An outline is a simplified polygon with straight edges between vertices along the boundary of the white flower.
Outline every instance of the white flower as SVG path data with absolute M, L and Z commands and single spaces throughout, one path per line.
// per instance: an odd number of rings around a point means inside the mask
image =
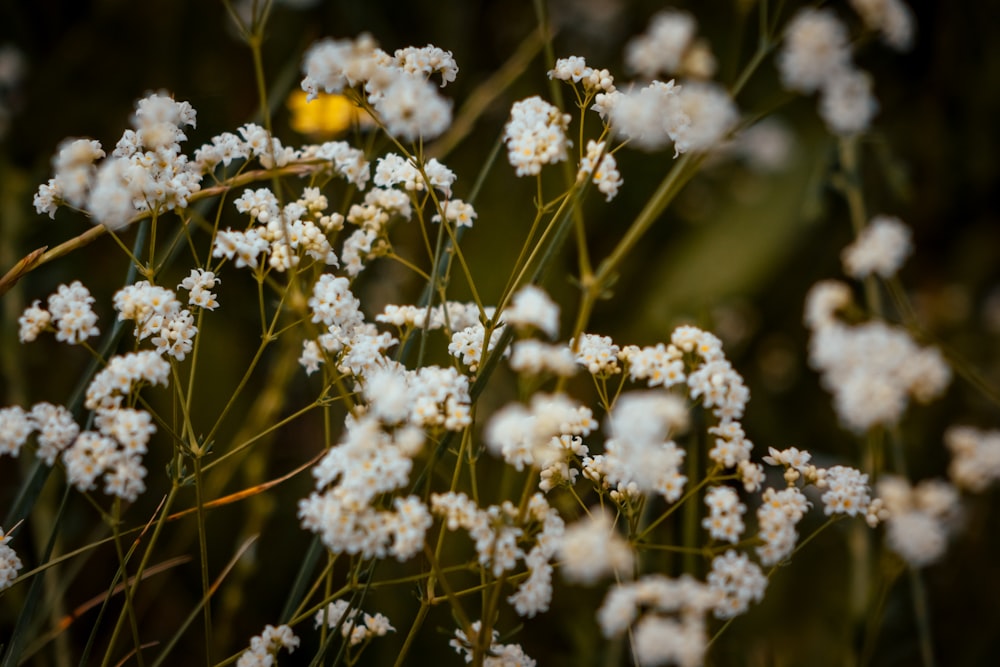
M 0 592 L 10 587 L 22 567 L 22 563 L 13 548 L 9 546 L 10 536 L 4 533 L 3 529 L 0 527 Z
M 591 585 L 606 575 L 617 575 L 623 578 L 630 578 L 633 561 L 633 553 L 627 541 L 615 530 L 611 516 L 605 511 L 599 508 L 592 508 L 590 515 L 568 526 L 558 544 L 558 555 L 562 576 L 568 581 Z
M 0 455 L 18 456 L 22 447 L 33 430 L 33 424 L 27 413 L 19 406 L 13 406 L 0 409 Z
M 408 75 L 402 75 L 396 77 L 381 93 L 373 105 L 386 127 L 388 133 L 404 141 L 413 142 L 420 138 L 433 139 L 443 133 L 451 123 L 451 101 L 442 97 L 431 83 L 423 79 Z
M 518 176 L 537 175 L 543 165 L 559 162 L 567 159 L 567 149 L 570 143 L 566 136 L 566 131 L 571 117 L 567 114 L 563 114 L 554 106 L 546 102 L 537 95 L 515 103 L 512 107 L 511 114 L 504 131 L 504 140 L 508 148 L 508 157 Z
M 623 182 L 614 156 L 609 153 L 604 153 L 606 143 L 589 140 L 587 148 L 587 153 L 581 162 L 578 174 L 578 179 L 586 178 L 588 175 L 592 177 L 592 181 L 606 197 L 606 201 L 611 201 L 617 194 Z
M 551 338 L 555 338 L 558 332 L 559 322 L 559 307 L 548 295 L 543 289 L 534 285 L 526 285 L 514 294 L 510 305 L 503 313 L 504 321 L 518 329 L 537 328 Z
M 905 260 L 912 253 L 912 232 L 899 218 L 887 216 L 876 216 L 861 232 L 853 243 L 843 249 L 842 256 L 845 272 L 853 278 L 860 279 L 872 274 L 876 274 L 884 278 L 889 278 L 896 274 Z
M 819 89 L 836 74 L 848 68 L 850 64 L 850 55 L 847 29 L 830 9 L 803 8 L 796 13 L 786 29 L 784 43 L 778 54 L 777 63 L 782 82 L 786 88 L 800 92 L 809 93 Z
M 651 19 L 646 33 L 636 36 L 627 43 L 625 49 L 625 65 L 631 71 L 646 79 L 652 79 L 662 73 L 676 73 L 680 68 L 682 59 L 691 44 L 697 30 L 697 25 L 693 16 L 686 12 L 669 9 L 657 13 Z
M 822 85 L 819 107 L 820 115 L 833 133 L 842 136 L 850 136 L 866 131 L 879 108 L 878 102 L 872 94 L 872 79 L 865 71 L 847 68 L 832 74 Z
M 914 19 L 912 11 L 902 0 L 849 0 L 851 4 L 861 17 L 868 29 L 881 32 L 884 41 L 893 48 L 900 51 L 907 50 L 912 44 L 914 29 Z
M 712 569 L 707 578 L 709 586 L 720 593 L 719 601 L 714 610 L 714 614 L 717 618 L 724 619 L 732 618 L 743 613 L 748 609 L 750 602 L 758 602 L 762 600 L 767 586 L 767 579 L 757 564 L 750 562 L 747 554 L 739 554 L 733 550 L 727 550 L 725 554 L 713 559 Z
M 958 487 L 974 492 L 982 492 L 992 483 L 1000 479 L 1000 430 L 983 431 L 967 426 L 953 426 L 944 433 L 945 444 L 952 454 L 952 459 L 949 468 L 949 477 Z
M 886 474 L 877 483 L 877 491 L 888 513 L 886 524 L 886 536 L 889 547 L 903 558 L 911 567 L 920 568 L 934 563 L 942 558 L 947 548 L 949 536 L 953 533 L 960 514 L 958 490 L 942 480 L 925 480 L 914 486 L 901 477 Z

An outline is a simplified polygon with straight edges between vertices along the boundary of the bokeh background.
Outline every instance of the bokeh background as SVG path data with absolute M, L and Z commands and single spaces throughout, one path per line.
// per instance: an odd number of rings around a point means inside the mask
M 779 89 L 773 62 L 767 61 L 736 101 L 745 114 L 773 110 L 785 158 L 776 168 L 761 169 L 740 160 L 719 158 L 689 184 L 624 265 L 612 298 L 599 304 L 589 329 L 625 344 L 653 345 L 684 321 L 716 330 L 753 393 L 744 424 L 760 455 L 770 446 L 807 448 L 821 465 L 860 463 L 859 440 L 838 425 L 827 395 L 806 363 L 807 336 L 801 319 L 804 294 L 816 280 L 842 277 L 838 253 L 852 237 L 846 206 L 831 182 L 837 147 L 817 116 L 815 99 L 790 97 Z M 901 274 L 927 331 L 1000 387 L 1000 24 L 995 3 L 911 1 L 919 31 L 913 50 L 899 55 L 872 40 L 855 57 L 873 75 L 881 109 L 872 132 L 862 143 L 863 176 L 869 211 L 900 216 L 913 228 L 916 251 Z M 202 0 L 33 0 L 0 2 L 0 45 L 12 45 L 23 55 L 24 79 L 1 90 L 8 112 L 0 149 L 0 271 L 32 249 L 63 241 L 87 229 L 87 220 L 64 210 L 52 221 L 33 212 L 32 191 L 49 178 L 51 155 L 64 137 L 90 136 L 111 148 L 125 128 L 135 100 L 150 91 L 166 90 L 198 109 L 198 127 L 189 133 L 189 150 L 254 118 L 258 108 L 250 51 L 239 39 L 221 3 Z M 822 535 L 773 578 L 765 602 L 731 625 L 709 655 L 712 665 L 845 665 L 861 654 L 873 665 L 911 665 L 919 658 L 907 577 L 879 579 L 884 601 L 875 627 L 861 628 L 847 608 L 852 543 L 860 538 L 845 522 Z M 310 141 L 292 130 L 284 100 L 297 87 L 302 53 L 316 38 L 371 32 L 386 50 L 431 43 L 454 52 L 461 72 L 447 92 L 459 105 L 506 60 L 537 24 L 533 4 L 525 0 L 391 0 L 287 2 L 274 5 L 263 53 L 278 134 L 288 145 Z M 996 490 L 966 500 L 965 518 L 945 561 L 926 570 L 934 642 L 941 665 L 991 665 L 1000 657 L 1000 512 Z M 244 535 L 261 530 L 264 536 L 219 601 L 219 644 L 233 652 L 274 617 L 292 585 L 280 573 L 294 571 L 311 541 L 294 519 L 295 503 L 308 489 L 310 480 L 298 478 L 267 499 L 220 510 L 209 518 L 220 570 Z M 39 269 L 0 299 L 0 405 L 66 400 L 87 359 L 49 341 L 18 345 L 15 320 L 25 305 L 73 279 L 82 279 L 97 297 L 102 321 L 110 321 L 110 298 L 128 267 L 111 240 L 105 240 Z M 475 203 L 480 217 L 464 243 L 485 301 L 497 298 L 531 217 L 534 185 L 500 163 Z M 624 81 L 622 46 L 666 3 L 617 0 L 551 0 L 557 56 L 580 55 Z M 942 401 L 911 409 L 902 431 L 913 480 L 943 475 L 948 464 L 940 435 L 953 423 L 1000 427 L 1000 409 L 958 378 Z M 550 612 L 526 623 L 518 639 L 540 665 L 597 664 L 596 626 L 577 623 L 579 608 L 601 603 L 595 591 L 562 587 Z M 585 206 L 590 248 L 596 259 L 610 250 L 673 162 L 671 153 L 621 152 L 619 163 L 626 184 L 612 205 L 593 195 Z M 516 99 L 549 92 L 544 58 L 540 54 L 483 115 L 445 161 L 458 175 L 457 196 L 466 195 Z M 731 83 L 755 46 L 755 3 L 749 0 L 671 3 L 694 13 L 719 62 L 719 79 Z M 260 374 L 261 388 L 237 407 L 245 423 L 229 423 L 223 437 L 238 438 L 241 427 L 290 410 L 315 392 L 287 352 L 277 351 Z M 205 343 L 216 357 L 220 373 L 201 390 L 208 396 L 226 391 L 257 342 L 252 307 L 242 320 L 236 305 L 241 295 L 221 293 L 225 309 Z M 230 491 L 284 472 L 316 454 L 316 423 L 305 423 L 282 432 L 218 486 Z M 197 564 L 188 563 L 166 585 L 151 579 L 146 622 L 168 635 L 199 599 Z M 64 572 L 67 610 L 100 593 L 115 564 L 110 552 L 97 554 Z M 359 283 L 370 315 L 383 303 L 414 301 L 417 287 L 391 266 L 370 268 Z M 564 331 L 572 324 L 575 260 L 567 251 L 544 284 L 564 306 Z M 411 664 L 441 657 L 453 624 L 445 613 L 433 621 Z M 0 458 L 0 512 L 10 504 L 24 464 Z M 95 617 L 90 610 L 56 641 L 76 656 Z M 0 597 L 0 644 L 20 612 L 17 589 Z M 400 592 L 372 597 L 369 606 L 392 616 L 413 602 Z M 85 543 L 94 523 L 84 507 L 66 543 Z M 374 645 L 364 664 L 389 661 L 400 637 Z M 176 665 L 201 652 L 195 645 L 178 649 Z M 843 16 L 858 26 L 846 2 L 829 2 Z M 190 545 L 192 531 L 176 528 L 176 545 Z M 36 549 L 47 538 L 28 532 Z M 440 664 L 460 664 L 448 654 Z

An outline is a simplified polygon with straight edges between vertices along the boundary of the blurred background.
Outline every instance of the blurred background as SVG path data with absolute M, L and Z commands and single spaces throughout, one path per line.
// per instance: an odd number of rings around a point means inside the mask
M 769 111 L 768 161 L 746 159 L 734 151 L 711 160 L 637 247 L 615 284 L 613 298 L 599 304 L 589 329 L 625 344 L 649 345 L 667 339 L 673 327 L 685 321 L 715 330 L 753 395 L 743 423 L 760 458 L 768 446 L 808 448 L 819 465 L 860 464 L 859 440 L 838 425 L 828 397 L 807 365 L 801 303 L 812 283 L 841 276 L 839 252 L 853 238 L 846 208 L 830 177 L 837 169 L 836 145 L 816 115 L 816 98 L 790 97 L 779 88 L 772 59 L 767 60 L 736 101 L 746 116 Z M 955 351 L 1000 387 L 1000 69 L 999 15 L 993 3 L 951 3 L 910 1 L 919 26 L 915 46 L 901 55 L 870 39 L 855 60 L 873 75 L 881 110 L 860 149 L 868 211 L 899 216 L 913 228 L 916 249 L 901 277 L 931 338 Z M 188 151 L 254 118 L 258 108 L 251 56 L 219 1 L 36 0 L 0 2 L 0 273 L 36 247 L 56 244 L 88 229 L 86 219 L 62 209 L 53 221 L 34 213 L 31 194 L 50 177 L 51 157 L 64 137 L 97 137 L 109 152 L 127 125 L 136 99 L 163 89 L 195 106 L 199 125 L 188 133 Z M 882 606 L 875 627 L 860 627 L 845 605 L 853 531 L 845 521 L 816 540 L 773 578 L 765 602 L 734 622 L 711 651 L 709 665 L 845 665 L 860 653 L 876 666 L 917 664 L 916 632 L 907 579 L 880 578 Z M 457 107 L 512 55 L 538 23 L 528 0 L 296 1 L 275 2 L 263 47 L 277 134 L 289 145 L 313 141 L 292 131 L 285 100 L 298 86 L 302 53 L 315 39 L 371 33 L 385 50 L 431 43 L 453 52 L 461 71 L 446 91 Z M 1000 515 L 996 490 L 966 500 L 965 520 L 945 561 L 926 570 L 932 628 L 940 665 L 988 665 L 1000 654 L 1000 564 Z M 106 239 L 33 272 L 0 300 L 0 405 L 65 401 L 87 358 L 50 340 L 19 346 L 16 319 L 26 305 L 77 278 L 94 292 L 102 322 L 111 322 L 110 295 L 120 286 L 128 264 L 111 241 Z M 240 585 L 219 599 L 221 644 L 233 652 L 274 618 L 292 583 L 272 573 L 292 571 L 311 541 L 294 517 L 296 499 L 308 493 L 309 479 L 292 480 L 271 498 L 217 511 L 209 520 L 221 548 L 213 571 L 220 570 L 244 534 L 264 530 L 264 536 L 237 574 Z M 501 158 L 475 204 L 480 218 L 462 243 L 474 263 L 476 286 L 487 303 L 497 298 L 533 213 L 534 181 L 517 178 Z M 626 82 L 621 49 L 665 3 L 621 0 L 550 0 L 557 56 L 580 55 Z M 958 378 L 942 401 L 910 409 L 903 431 L 912 480 L 944 475 L 948 459 L 940 436 L 953 423 L 1000 428 L 1000 410 Z M 585 210 L 590 251 L 597 261 L 609 252 L 674 161 L 670 151 L 648 154 L 625 150 L 618 155 L 625 186 L 611 205 L 592 193 Z M 570 610 L 601 603 L 598 592 L 563 586 L 548 613 L 526 624 L 517 639 L 540 665 L 596 664 L 595 625 L 579 626 Z M 455 196 L 466 197 L 514 102 L 533 93 L 550 97 L 544 56 L 538 55 L 476 122 L 471 132 L 444 160 L 458 175 Z M 718 80 L 731 84 L 757 44 L 753 0 L 673 2 L 693 13 L 719 64 Z M 294 362 L 298 349 L 276 352 L 259 376 L 273 383 L 238 407 L 248 421 L 289 412 L 315 392 Z M 232 491 L 290 470 L 315 454 L 315 422 L 287 429 L 218 488 Z M 258 341 L 252 308 L 242 321 L 236 306 L 219 319 L 204 343 L 218 357 L 219 378 L 235 376 Z M 180 586 L 148 584 L 156 593 L 152 626 L 175 627 L 200 597 L 196 562 L 178 566 Z M 414 302 L 418 287 L 391 265 L 375 265 L 359 281 L 369 317 L 384 303 Z M 111 551 L 79 564 L 89 576 L 68 578 L 67 609 L 101 593 L 115 566 Z M 563 306 L 563 331 L 570 329 L 576 301 L 574 256 L 570 248 L 544 285 Z M 445 646 L 453 624 L 444 611 L 432 619 L 411 664 Z M 404 632 L 412 600 L 397 592 L 375 595 L 365 605 L 389 615 Z M 10 503 L 20 478 L 19 462 L 0 458 L 0 511 Z M 76 656 L 95 617 L 91 610 L 59 639 Z M 17 588 L 0 598 L 0 643 L 19 612 Z M 374 645 L 363 664 L 387 662 L 402 639 L 398 636 Z M 80 533 L 65 535 L 67 543 L 85 543 L 94 517 L 81 507 Z M 859 33 L 858 21 L 845 1 L 829 5 Z M 245 298 L 225 281 L 219 298 L 225 306 Z M 232 390 L 222 379 L 199 390 L 207 395 Z M 558 192 L 560 172 L 552 168 L 550 192 Z M 238 439 L 241 423 L 233 423 L 223 437 Z M 573 390 L 583 399 L 592 397 L 585 382 Z M 193 536 L 177 527 L 177 545 Z M 799 4 L 781 3 L 785 19 Z M 456 280 L 454 299 L 469 296 Z

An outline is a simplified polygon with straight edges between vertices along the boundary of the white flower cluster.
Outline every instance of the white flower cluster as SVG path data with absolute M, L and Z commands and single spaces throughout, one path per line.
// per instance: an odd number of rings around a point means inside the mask
M 147 281 L 139 281 L 116 292 L 113 302 L 119 321 L 135 321 L 134 335 L 139 342 L 149 337 L 157 352 L 182 362 L 193 347 L 193 340 L 198 331 L 194 323 L 194 315 L 183 307 L 172 290 L 151 284 Z M 199 272 L 194 278 L 189 278 L 192 289 L 196 286 L 195 282 L 214 285 L 214 275 L 210 278 Z M 214 302 L 214 295 L 202 293 L 201 298 L 209 303 Z
M 952 456 L 948 472 L 953 483 L 961 489 L 973 492 L 982 492 L 991 484 L 1000 480 L 1000 430 L 985 431 L 967 426 L 953 426 L 944 433 L 944 441 Z
M 621 351 L 620 347 L 612 342 L 611 337 L 585 333 L 581 336 L 578 345 L 575 340 L 570 340 L 570 347 L 576 350 L 576 357 L 577 363 L 586 368 L 589 373 L 599 378 L 606 378 L 621 372 L 621 368 L 618 362 L 618 357 Z
M 373 325 L 366 322 L 360 308 L 360 302 L 351 291 L 349 279 L 322 273 L 313 288 L 313 295 L 308 302 L 313 322 L 323 324 L 327 330 L 315 341 L 305 341 L 302 355 L 299 360 L 308 373 L 314 372 L 326 360 L 323 351 L 336 357 L 338 370 L 344 374 L 359 376 L 383 364 L 384 358 L 381 352 L 398 342 L 387 333 L 379 334 Z
M 340 628 L 341 635 L 348 640 L 350 645 L 355 646 L 373 637 L 383 636 L 395 631 L 388 618 L 380 613 L 372 615 L 364 612 L 359 608 L 353 607 L 345 600 L 340 599 L 330 603 L 324 608 L 319 610 L 314 617 L 317 628 L 325 624 L 330 629 Z M 360 614 L 360 623 L 358 618 Z
M 582 160 L 578 172 L 577 180 L 583 180 L 589 176 L 600 192 L 606 196 L 606 201 L 610 202 L 617 194 L 624 182 L 617 168 L 617 162 L 612 154 L 605 152 L 606 142 L 597 142 L 589 139 L 586 154 Z
M 625 46 L 625 65 L 629 70 L 642 78 L 649 80 L 661 74 L 681 73 L 701 78 L 709 78 L 714 74 L 716 62 L 704 41 L 695 39 L 697 24 L 695 18 L 689 13 L 672 9 L 657 12 L 651 19 L 647 31 L 631 39 Z
M 822 385 L 834 395 L 834 406 L 842 424 L 857 432 L 862 432 L 876 425 L 890 425 L 898 422 L 907 406 L 909 396 L 922 403 L 929 402 L 944 392 L 951 379 L 950 368 L 937 348 L 918 346 L 905 330 L 877 321 L 851 326 L 836 318 L 836 312 L 851 305 L 850 289 L 837 281 L 823 281 L 813 286 L 807 296 L 805 322 L 812 332 L 809 348 L 810 364 L 821 373 Z
M 11 538 L 0 526 L 0 592 L 10 587 L 22 567 L 22 562 L 13 548 L 8 544 Z
M 556 163 L 567 159 L 567 150 L 571 143 L 565 134 L 571 117 L 560 112 L 558 108 L 546 102 L 537 95 L 514 103 L 512 107 L 510 117 L 504 129 L 504 141 L 507 145 L 509 162 L 515 169 L 518 176 L 535 175 L 539 174 L 543 165 Z
M 216 295 L 211 292 L 220 281 L 213 272 L 197 268 L 191 270 L 190 274 L 178 285 L 178 289 L 184 289 L 189 292 L 188 305 L 209 310 L 213 310 L 219 306 Z
M 819 111 L 832 133 L 844 136 L 857 134 L 866 131 L 878 109 L 878 103 L 872 94 L 871 76 L 853 66 L 847 28 L 831 9 L 804 8 L 799 10 L 787 26 L 783 45 L 778 55 L 777 64 L 783 85 L 791 90 L 807 94 L 820 90 Z
M 486 341 L 486 327 L 478 322 L 452 334 L 448 349 L 448 353 L 460 360 L 462 364 L 468 368 L 470 373 L 475 373 L 478 369 L 480 363 L 483 359 L 484 343 L 487 351 L 492 351 L 498 343 L 503 331 L 503 325 L 498 326 L 490 332 L 489 340 Z
M 148 412 L 131 408 L 105 407 L 96 410 L 97 431 L 81 431 L 67 408 L 40 401 L 29 412 L 17 406 L 0 409 L 0 453 L 16 457 L 33 432 L 37 433 L 37 456 L 51 467 L 59 457 L 64 467 L 68 482 L 82 492 L 96 488 L 96 480 L 104 474 L 105 493 L 131 501 L 145 490 L 144 479 L 147 473 L 142 460 L 147 451 L 147 443 L 156 429 L 151 416 Z
M 699 362 L 686 378 L 691 399 L 701 399 L 703 406 L 707 408 L 713 408 L 713 414 L 723 423 L 740 419 L 749 400 L 749 392 L 742 378 L 725 357 L 721 342 L 715 335 L 691 326 L 681 326 L 674 331 L 671 337 L 672 345 L 686 353 L 694 352 Z
M 260 635 L 252 637 L 249 649 L 242 654 L 237 661 L 237 667 L 270 667 L 275 664 L 277 652 L 284 648 L 291 654 L 299 645 L 300 641 L 288 625 L 282 625 L 275 627 L 268 624 Z
M 453 531 L 459 529 L 467 531 L 474 542 L 479 563 L 496 577 L 515 568 L 518 560 L 522 560 L 531 573 L 509 599 L 520 616 L 531 617 L 547 610 L 552 597 L 551 568 L 550 562 L 559 546 L 564 530 L 564 523 L 557 512 L 549 506 L 544 497 L 537 493 L 530 499 L 523 522 L 519 523 L 519 510 L 509 501 L 482 509 L 464 493 L 449 492 L 431 495 L 431 512 L 444 518 L 446 527 Z M 529 539 L 534 541 L 532 548 L 526 552 L 520 545 Z
M 716 436 L 714 444 L 708 454 L 709 458 L 717 464 L 727 469 L 736 468 L 739 472 L 746 491 L 751 492 L 758 490 L 763 480 L 763 472 L 762 465 L 750 462 L 750 456 L 754 445 L 746 436 L 741 424 L 736 421 L 728 421 L 709 428 L 709 433 Z
M 914 19 L 911 9 L 901 0 L 850 0 L 850 4 L 860 16 L 868 29 L 879 32 L 886 44 L 895 49 L 901 51 L 908 49 L 912 44 L 914 29 Z
M 844 248 L 842 255 L 845 273 L 855 279 L 860 279 L 875 273 L 883 278 L 889 278 L 895 275 L 912 251 L 912 234 L 909 228 L 898 218 L 886 216 L 875 216 L 861 232 L 853 243 Z
M 95 168 L 94 162 L 105 155 L 97 141 L 81 140 L 64 143 L 54 161 L 54 177 L 40 187 L 34 198 L 36 210 L 54 217 L 55 209 L 64 202 L 86 210 L 96 222 L 115 230 L 126 225 L 140 212 L 173 210 L 186 207 L 190 196 L 200 190 L 201 170 L 181 152 L 180 142 L 187 140 L 183 128 L 196 125 L 196 113 L 189 103 L 175 101 L 166 95 L 152 94 L 138 102 L 132 118 L 133 129 L 126 130 L 111 156 Z
M 709 509 L 709 515 L 702 520 L 702 527 L 706 529 L 711 537 L 716 540 L 727 541 L 733 544 L 738 542 L 745 528 L 743 516 L 747 508 L 739 499 L 738 493 L 731 488 L 723 486 L 714 486 L 709 489 L 705 496 L 705 503 Z
M 597 69 L 587 66 L 585 59 L 579 56 L 569 56 L 571 57 L 557 59 L 554 69 L 549 71 L 547 76 L 551 79 L 583 84 L 584 89 L 587 94 L 605 94 L 615 92 L 614 79 L 607 69 Z
M 886 523 L 886 536 L 889 547 L 913 568 L 921 568 L 937 562 L 946 552 L 949 535 L 957 528 L 956 523 L 960 515 L 959 494 L 953 486 L 942 480 L 925 480 L 914 486 L 901 477 L 889 475 L 881 478 L 877 485 L 878 495 L 884 502 L 888 515 Z
M 452 331 L 461 330 L 480 322 L 480 312 L 477 306 L 473 303 L 450 301 L 445 304 L 432 307 L 420 307 L 413 305 L 387 305 L 380 314 L 375 317 L 376 321 L 391 324 L 401 328 L 415 328 L 432 330 L 446 328 Z M 485 314 L 487 318 L 492 317 L 493 312 L 489 308 Z
M 789 556 L 794 549 L 798 538 L 796 527 L 808 510 L 809 504 L 801 490 L 793 486 L 778 491 L 773 488 L 767 488 L 762 497 L 762 503 L 757 512 L 759 536 L 764 543 L 756 548 L 758 556 L 764 565 L 776 565 Z
M 758 565 L 750 561 L 748 556 L 731 549 L 713 559 L 712 568 L 707 577 L 707 582 L 710 588 L 718 593 L 718 600 L 713 612 L 716 618 L 729 619 L 746 612 L 751 602 L 758 602 L 763 599 L 768 581 Z
M 327 93 L 339 93 L 345 89 L 363 85 L 367 97 L 388 133 L 405 141 L 433 139 L 445 131 L 451 122 L 451 102 L 441 96 L 428 78 L 434 72 L 441 73 L 442 87 L 455 79 L 458 69 L 451 53 L 430 45 L 426 47 L 401 49 L 391 56 L 381 50 L 368 34 L 353 40 L 324 39 L 312 45 L 305 56 L 303 67 L 305 75 L 301 85 L 310 100 L 316 98 L 321 90 Z
M 536 393 L 528 406 L 517 403 L 511 403 L 494 413 L 484 430 L 483 437 L 488 450 L 520 471 L 526 466 L 545 468 L 564 465 L 567 457 L 581 451 L 579 447 L 566 449 L 561 436 L 586 436 L 596 428 L 597 424 L 590 409 L 575 402 L 565 395 Z
M 632 381 L 645 380 L 650 387 L 669 387 L 686 384 L 689 396 L 711 409 L 719 423 L 709 429 L 718 436 L 709 456 L 721 466 L 738 470 L 748 491 L 758 490 L 763 476 L 761 466 L 750 462 L 751 445 L 738 422 L 750 397 L 742 378 L 725 358 L 718 337 L 691 326 L 680 326 L 673 332 L 670 343 L 641 348 L 634 346 L 619 347 L 608 337 L 586 334 L 581 337 L 577 361 L 600 379 L 622 371 L 619 361 L 624 362 Z M 660 391 L 626 393 L 619 398 L 609 419 L 609 435 L 604 454 L 585 458 L 583 464 L 585 477 L 606 487 L 613 487 L 612 496 L 625 498 L 634 493 L 656 491 L 672 502 L 680 497 L 687 479 L 679 473 L 684 453 L 670 438 L 670 434 L 682 431 L 686 424 L 687 408 L 677 396 Z M 690 373 L 685 374 L 685 360 L 693 367 Z
M 660 150 L 673 141 L 676 154 L 707 151 L 720 143 L 738 122 L 739 114 L 729 94 L 715 83 L 695 81 L 677 87 L 672 80 L 666 83 L 654 80 L 648 86 L 607 96 L 599 110 L 606 119 L 617 136 L 647 151 Z
M 91 305 L 95 300 L 85 286 L 79 281 L 74 281 L 69 285 L 60 285 L 55 293 L 51 294 L 47 301 L 48 309 L 42 308 L 38 300 L 34 301 L 19 318 L 19 339 L 22 343 L 34 341 L 41 332 L 54 325 L 56 330 L 56 339 L 71 344 L 78 344 L 93 336 L 98 335 L 97 316 L 92 309 Z
M 626 540 L 615 530 L 613 518 L 608 512 L 600 508 L 591 508 L 589 515 L 573 523 L 566 528 L 558 546 L 558 554 L 562 576 L 568 581 L 590 585 L 609 575 L 622 579 L 631 578 L 634 556 L 631 548 Z
M 604 483 L 621 488 L 633 485 L 636 491 L 646 493 L 658 493 L 672 503 L 679 498 L 688 479 L 679 472 L 685 453 L 671 438 L 686 429 L 688 421 L 687 405 L 677 396 L 657 390 L 625 392 L 618 400 L 608 418 L 607 429 L 609 435 L 603 456 L 584 460 L 585 475 L 592 480 L 600 475 Z
M 243 231 L 228 228 L 217 233 L 213 246 L 213 256 L 235 261 L 236 267 L 257 268 L 259 254 L 268 253 L 268 266 L 275 271 L 283 272 L 299 266 L 303 256 L 328 266 L 338 266 L 338 259 L 329 242 L 325 232 L 340 228 L 344 222 L 340 214 L 325 215 L 325 198 L 319 199 L 317 192 L 307 187 L 300 199 L 280 207 L 274 194 L 266 187 L 255 190 L 246 190 L 234 203 L 239 212 L 247 214 L 255 224 Z
M 568 346 L 558 344 L 552 345 L 533 339 L 524 339 L 513 343 L 509 360 L 511 368 L 519 373 L 529 375 L 537 375 L 547 372 L 560 377 L 569 377 L 575 374 L 578 368 L 575 357 Z
M 413 458 L 424 444 L 424 432 L 414 427 L 404 427 L 392 433 L 386 431 L 374 416 L 347 419 L 343 439 L 328 452 L 312 471 L 316 480 L 316 489 L 308 498 L 300 500 L 298 515 L 304 528 L 319 534 L 324 544 L 334 553 L 360 554 L 365 558 L 383 558 L 389 554 L 401 561 L 407 560 L 422 548 L 424 536 L 432 521 L 426 508 L 416 496 L 396 497 L 393 501 L 394 510 L 377 510 L 378 496 L 401 488 L 408 481 Z
M 536 661 L 526 655 L 519 644 L 498 644 L 499 631 L 493 630 L 488 652 L 482 663 L 484 667 L 536 667 Z M 456 630 L 454 639 L 450 640 L 449 645 L 460 655 L 464 657 L 466 663 L 471 663 L 474 658 L 474 645 L 482 628 L 481 621 L 474 621 L 471 628 L 471 637 L 460 629 Z
M 559 325 L 559 307 L 548 295 L 543 289 L 534 285 L 527 285 L 514 294 L 510 305 L 503 313 L 504 321 L 519 331 L 537 329 L 553 339 L 558 335 Z
M 705 615 L 719 604 L 719 591 L 712 588 L 685 575 L 678 579 L 671 579 L 661 575 L 648 575 L 635 582 L 615 585 L 610 589 L 598 611 L 598 622 L 605 637 L 611 638 L 620 636 L 632 626 L 632 645 L 640 665 L 656 665 L 673 664 L 682 667 L 696 667 L 702 664 L 707 643 Z M 636 621 L 641 610 L 643 615 Z

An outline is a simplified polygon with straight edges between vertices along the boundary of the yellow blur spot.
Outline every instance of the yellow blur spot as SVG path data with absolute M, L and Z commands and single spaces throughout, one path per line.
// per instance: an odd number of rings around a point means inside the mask
M 316 99 L 307 102 L 307 94 L 302 90 L 292 92 L 287 101 L 287 106 L 292 114 L 290 124 L 295 131 L 308 136 L 325 138 L 339 135 L 356 125 L 363 129 L 373 126 L 374 122 L 370 115 L 343 95 L 320 94 Z

